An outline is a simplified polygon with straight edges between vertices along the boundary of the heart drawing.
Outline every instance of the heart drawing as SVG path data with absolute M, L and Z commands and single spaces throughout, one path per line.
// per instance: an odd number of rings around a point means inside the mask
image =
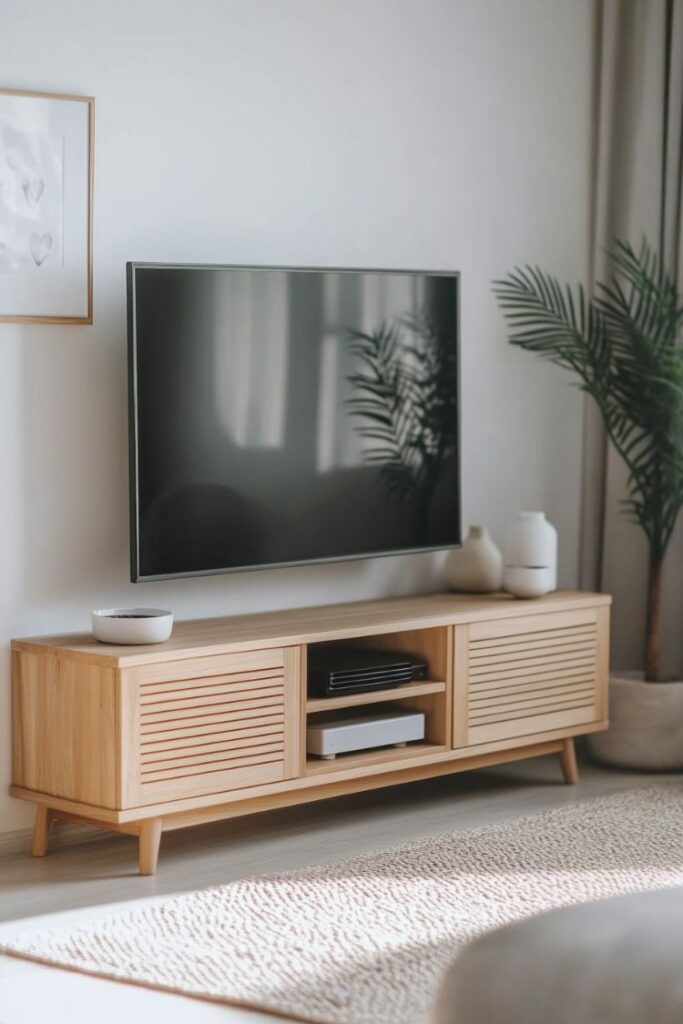
M 30 206 L 36 206 L 42 196 L 45 186 L 45 181 L 41 178 L 29 179 L 27 178 L 23 180 L 22 186 L 26 199 Z
M 36 265 L 40 267 L 51 251 L 53 242 L 52 236 L 48 233 L 43 234 L 42 236 L 36 233 L 32 233 L 30 237 L 30 244 L 31 254 Z

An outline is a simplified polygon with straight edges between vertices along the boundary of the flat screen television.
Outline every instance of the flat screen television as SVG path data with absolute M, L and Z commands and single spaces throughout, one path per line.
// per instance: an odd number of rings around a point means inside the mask
M 458 273 L 146 264 L 128 264 L 130 432 L 131 576 L 138 581 L 423 551 L 460 543 Z

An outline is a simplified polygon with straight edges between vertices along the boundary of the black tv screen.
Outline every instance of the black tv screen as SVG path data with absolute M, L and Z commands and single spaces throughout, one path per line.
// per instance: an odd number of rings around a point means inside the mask
M 135 581 L 428 550 L 455 545 L 460 541 L 458 366 L 458 274 L 444 273 L 128 264 L 132 577 Z

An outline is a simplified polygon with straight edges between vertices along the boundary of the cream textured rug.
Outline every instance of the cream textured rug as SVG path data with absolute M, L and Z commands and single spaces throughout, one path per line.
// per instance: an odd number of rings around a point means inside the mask
M 330 1024 L 426 1024 L 444 970 L 464 944 L 487 930 L 550 908 L 623 893 L 683 884 L 683 786 L 667 783 L 573 804 L 564 808 L 418 842 L 326 866 L 278 875 L 252 878 L 202 892 L 154 900 L 78 927 L 44 930 L 18 929 L 13 937 L 4 932 L 0 950 L 88 973 Z

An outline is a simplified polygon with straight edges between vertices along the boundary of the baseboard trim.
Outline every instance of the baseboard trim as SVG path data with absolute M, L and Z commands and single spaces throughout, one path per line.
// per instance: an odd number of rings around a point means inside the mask
M 50 845 L 51 849 L 94 841 L 112 837 L 115 833 L 103 832 L 101 827 L 63 821 L 54 821 L 50 837 Z M 29 854 L 31 849 L 33 829 L 23 829 L 0 833 L 0 857 L 7 856 L 18 853 Z

